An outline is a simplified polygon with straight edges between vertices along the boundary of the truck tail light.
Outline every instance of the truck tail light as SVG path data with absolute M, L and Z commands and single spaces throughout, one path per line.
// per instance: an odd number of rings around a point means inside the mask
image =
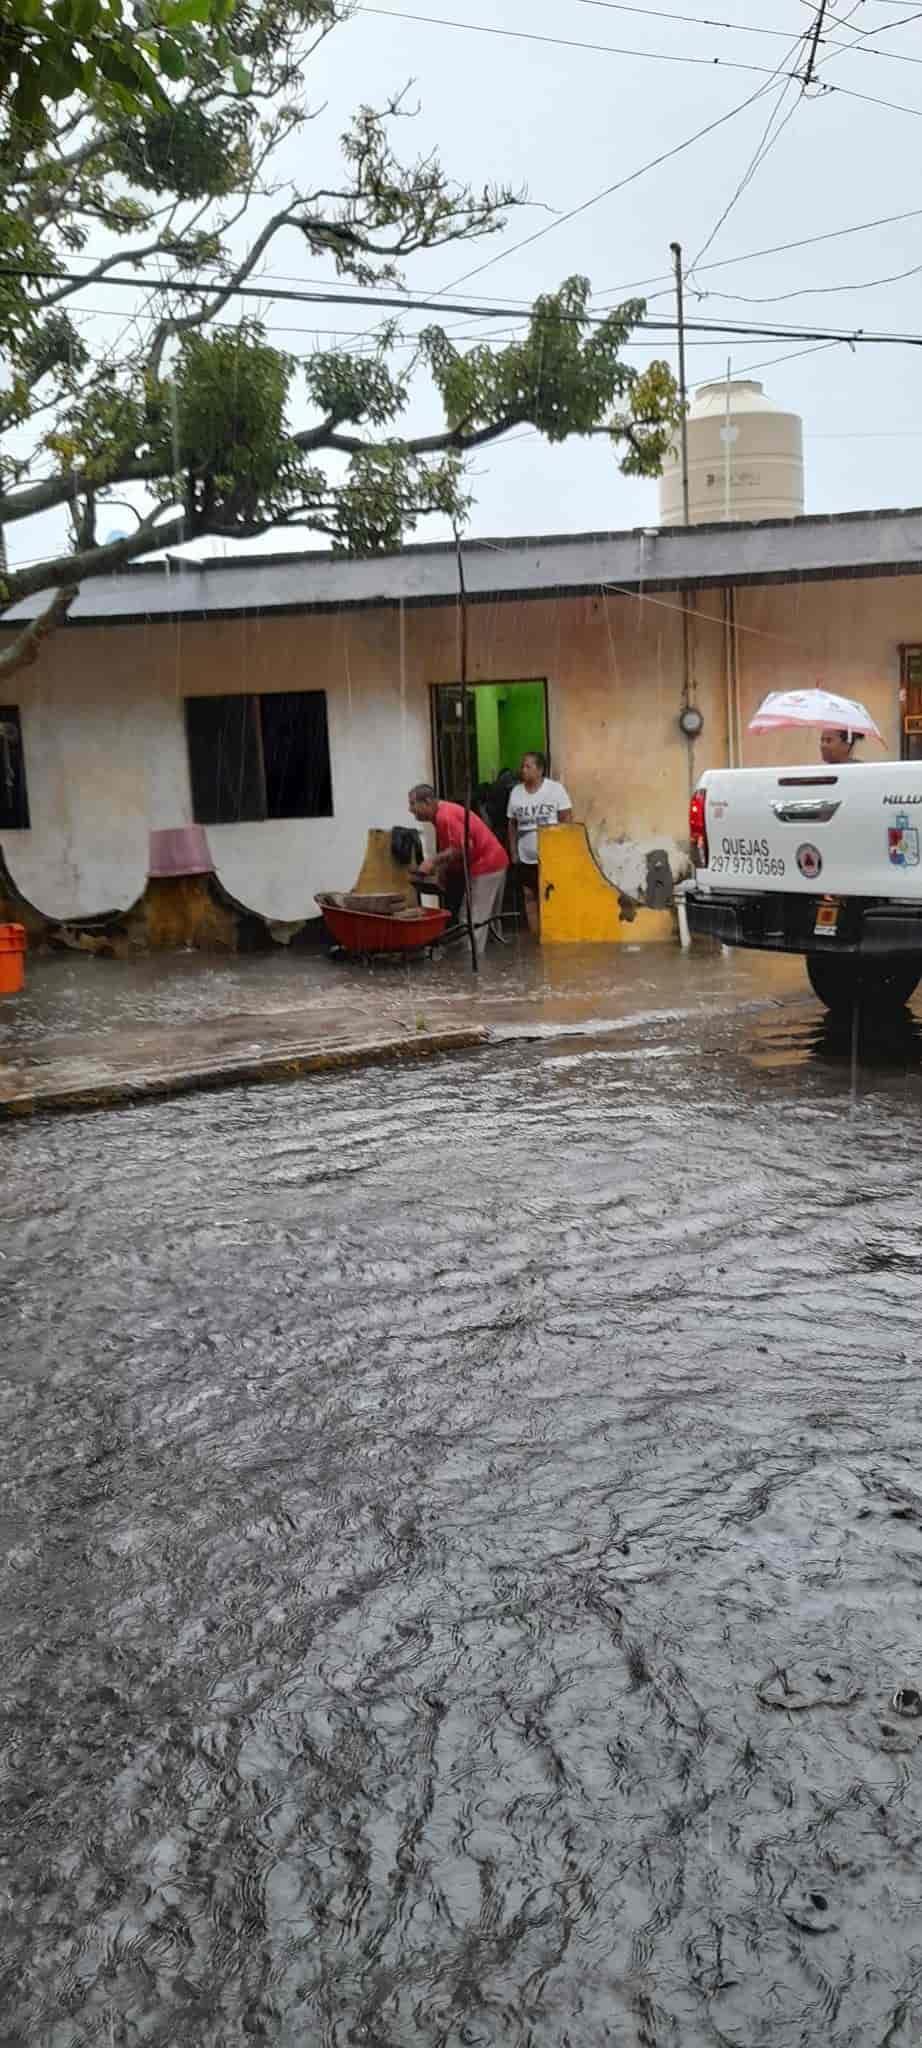
M 689 820 L 689 831 L 692 858 L 695 866 L 700 868 L 708 866 L 709 856 L 706 815 L 706 789 L 702 787 L 695 791 L 690 801 Z

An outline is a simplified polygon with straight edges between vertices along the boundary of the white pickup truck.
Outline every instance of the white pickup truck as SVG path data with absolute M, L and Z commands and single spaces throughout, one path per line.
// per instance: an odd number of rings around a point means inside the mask
M 690 839 L 696 873 L 684 892 L 689 930 L 733 946 L 804 954 L 813 991 L 831 1011 L 851 1007 L 857 998 L 873 1004 L 905 1005 L 922 977 L 922 761 L 776 768 L 712 769 L 704 775 L 690 805 Z

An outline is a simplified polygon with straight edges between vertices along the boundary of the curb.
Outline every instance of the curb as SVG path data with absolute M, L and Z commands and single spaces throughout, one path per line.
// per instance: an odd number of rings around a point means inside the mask
M 297 1080 L 306 1076 L 428 1058 L 436 1055 L 483 1048 L 491 1037 L 486 1027 L 449 1027 L 442 1031 L 421 1033 L 409 1038 L 358 1041 L 349 1045 L 326 1048 L 309 1047 L 229 1059 L 209 1065 L 161 1072 L 101 1078 L 98 1082 L 33 1088 L 14 1097 L 0 1098 L 0 1122 L 46 1115 L 89 1112 L 175 1098 L 186 1094 Z

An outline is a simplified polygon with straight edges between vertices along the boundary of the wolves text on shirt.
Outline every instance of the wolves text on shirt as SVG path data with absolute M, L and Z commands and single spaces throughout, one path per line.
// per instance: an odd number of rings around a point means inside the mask
M 530 792 L 523 783 L 517 784 L 510 794 L 507 815 L 517 826 L 517 858 L 524 865 L 538 864 L 538 827 L 556 825 L 561 812 L 572 809 L 571 800 L 564 786 L 558 782 L 546 778 L 536 790 Z

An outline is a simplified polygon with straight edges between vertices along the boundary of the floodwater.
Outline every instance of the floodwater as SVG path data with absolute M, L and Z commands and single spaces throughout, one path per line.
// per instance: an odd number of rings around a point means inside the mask
M 789 957 L 727 952 L 705 945 L 683 954 L 673 945 L 560 947 L 543 951 L 515 936 L 505 947 L 489 949 L 480 974 L 474 978 L 464 947 L 456 946 L 439 960 L 373 961 L 333 959 L 323 950 L 273 952 L 256 956 L 156 955 L 117 961 L 67 953 L 30 960 L 24 994 L 0 1006 L 0 1058 L 42 1058 L 46 1049 L 82 1039 L 102 1050 L 119 1034 L 157 1030 L 172 1039 L 186 1028 L 246 1015 L 258 1040 L 260 1018 L 297 1011 L 300 1026 L 322 1029 L 340 1018 L 414 1028 L 418 1021 L 479 1020 L 503 1026 L 545 1024 L 552 1030 L 672 1012 L 685 1018 L 738 1003 L 762 1007 L 792 994 L 807 1000 L 803 962 Z
M 0 1286 L 3 1290 L 0 2043 L 3 2048 L 242 2048 L 259 2041 L 285 2048 L 705 2048 L 906 2048 L 922 2039 L 922 1719 L 907 1711 L 922 1683 L 922 1297 L 918 1155 L 922 1030 L 909 1016 L 858 1062 L 801 996 L 750 1011 L 709 1009 L 403 1071 L 373 1072 L 0 1131 Z

